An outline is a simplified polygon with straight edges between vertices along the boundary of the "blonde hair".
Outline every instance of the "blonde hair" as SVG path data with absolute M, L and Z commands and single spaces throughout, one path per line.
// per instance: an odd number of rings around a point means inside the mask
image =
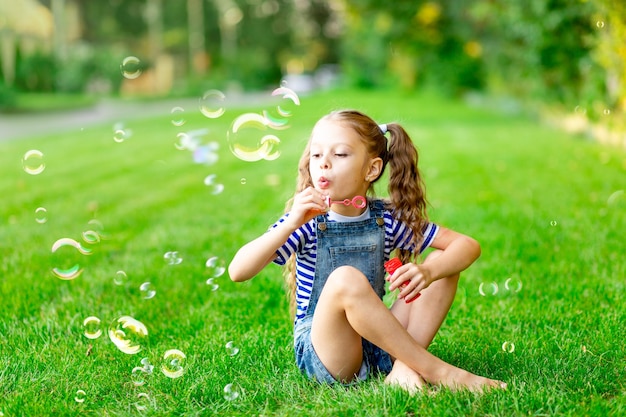
M 425 186 L 418 168 L 418 151 L 408 134 L 401 125 L 394 123 L 388 123 L 385 128 L 389 134 L 389 140 L 385 135 L 377 123 L 367 115 L 355 110 L 341 110 L 332 112 L 321 118 L 318 122 L 336 122 L 353 129 L 360 137 L 368 152 L 371 157 L 380 157 L 383 162 L 383 167 L 379 176 L 369 185 L 368 196 L 375 197 L 374 184 L 380 179 L 388 164 L 389 168 L 388 192 L 390 199 L 385 201 L 386 208 L 391 210 L 396 218 L 407 225 L 413 233 L 413 244 L 417 245 L 423 238 L 423 230 L 428 223 L 426 207 Z M 312 179 L 310 175 L 310 138 L 299 161 L 298 170 L 298 176 L 294 195 L 313 185 Z M 295 298 L 296 286 L 295 255 L 292 255 L 285 269 L 285 277 L 289 295 L 292 314 L 295 313 Z M 415 259 L 416 255 L 403 249 L 398 254 L 403 263 Z M 287 202 L 285 212 L 289 211 L 292 204 L 293 198 Z

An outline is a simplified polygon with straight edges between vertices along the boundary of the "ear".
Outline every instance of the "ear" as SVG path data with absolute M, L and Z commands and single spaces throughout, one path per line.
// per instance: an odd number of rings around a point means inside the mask
M 377 157 L 370 160 L 370 165 L 368 171 L 366 175 L 366 180 L 370 182 L 374 182 L 380 175 L 382 171 L 383 163 L 382 158 L 378 157 Z

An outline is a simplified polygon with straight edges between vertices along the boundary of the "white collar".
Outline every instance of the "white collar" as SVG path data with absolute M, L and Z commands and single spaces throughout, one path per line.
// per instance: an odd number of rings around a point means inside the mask
M 345 216 L 337 213 L 332 210 L 328 212 L 327 216 L 329 221 L 344 222 L 353 222 L 365 220 L 370 218 L 370 210 L 368 205 L 363 213 L 357 216 Z

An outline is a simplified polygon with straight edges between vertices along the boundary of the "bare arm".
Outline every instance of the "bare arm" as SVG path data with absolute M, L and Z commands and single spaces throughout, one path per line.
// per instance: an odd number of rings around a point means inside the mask
M 442 278 L 455 275 L 466 269 L 479 257 L 481 252 L 479 243 L 470 237 L 446 228 L 441 227 L 430 247 L 442 250 L 438 257 L 431 257 L 421 264 L 415 264 L 409 263 L 398 268 L 390 278 L 390 290 L 394 290 L 408 280 L 412 280 L 412 284 L 401 290 L 399 297 L 407 296 L 410 298 L 429 286 L 433 282 Z
M 232 281 L 239 282 L 249 280 L 257 274 L 268 264 L 275 259 L 277 249 L 283 245 L 294 231 L 320 213 L 325 211 L 327 207 L 322 194 L 312 188 L 308 188 L 294 197 L 293 207 L 286 220 L 259 237 L 246 244 L 238 250 L 228 268 L 229 275 Z

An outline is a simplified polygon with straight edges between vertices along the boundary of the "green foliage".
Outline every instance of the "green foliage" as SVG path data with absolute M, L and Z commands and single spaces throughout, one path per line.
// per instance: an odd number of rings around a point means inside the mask
M 573 138 L 523 117 L 501 114 L 428 95 L 403 94 L 396 91 L 373 92 L 335 91 L 303 98 L 289 129 L 278 132 L 283 152 L 278 160 L 246 163 L 231 156 L 224 136 L 232 120 L 245 111 L 261 112 L 266 106 L 251 103 L 245 109 L 229 107 L 221 118 L 209 120 L 189 109 L 184 127 L 172 126 L 170 114 L 154 119 L 125 121 L 134 134 L 117 143 L 111 125 L 87 126 L 77 120 L 74 131 L 0 142 L 0 193 L 6 197 L 0 207 L 0 318 L 0 411 L 6 415 L 268 415 L 303 416 L 457 415 L 478 416 L 577 415 L 594 416 L 623 415 L 626 411 L 624 323 L 624 238 L 624 153 Z M 464 392 L 408 395 L 376 378 L 350 388 L 318 386 L 303 379 L 293 362 L 290 318 L 279 268 L 270 265 L 250 282 L 235 285 L 224 275 L 214 280 L 220 289 L 211 292 L 205 260 L 215 255 L 227 262 L 239 246 L 262 233 L 283 211 L 284 203 L 292 194 L 298 159 L 315 120 L 332 109 L 358 107 L 381 122 L 400 121 L 417 143 L 434 221 L 472 236 L 481 242 L 483 256 L 463 274 L 454 305 L 430 350 L 443 359 L 474 372 L 508 381 L 508 391 L 476 395 Z M 127 313 L 148 326 L 148 341 L 138 355 L 125 355 L 112 344 L 105 332 L 110 322 Z M 219 162 L 211 167 L 193 163 L 190 152 L 174 149 L 178 132 L 209 128 L 205 141 L 219 141 Z M 100 243 L 82 243 L 94 251 L 89 257 L 74 253 L 55 258 L 50 247 L 61 236 L 80 240 L 94 218 L 102 223 Z M 179 379 L 168 379 L 160 370 L 164 351 L 175 348 L 187 354 L 186 373 Z M 24 173 L 20 159 L 31 148 L 44 153 L 45 170 L 37 176 Z M 64 282 L 51 274 L 52 267 L 76 261 L 85 269 L 79 277 Z M 83 336 L 83 320 L 92 314 L 102 319 L 104 334 L 94 341 Z M 145 356 L 156 368 L 143 385 L 134 385 L 130 374 Z M 225 188 L 222 194 L 212 194 L 202 180 L 212 173 Z M 158 292 L 153 299 L 144 299 L 139 287 L 148 280 Z M 166 251 L 178 251 L 184 261 L 169 266 L 162 257 Z M 224 387 L 232 382 L 241 396 L 232 402 L 224 399 Z M 481 284 L 497 283 L 499 292 L 480 295 Z M 129 281 L 119 286 L 113 282 L 118 270 L 126 271 Z M 47 208 L 47 222 L 34 221 L 37 207 Z M 230 357 L 224 344 L 232 340 L 241 351 Z M 87 392 L 83 404 L 74 400 L 78 389 Z M 516 344 L 512 353 L 501 349 L 505 340 Z M 508 279 L 523 285 L 505 287 Z
M 4 111 L 11 110 L 16 107 L 17 99 L 17 94 L 13 88 L 6 85 L 2 82 L 0 82 L 0 111 Z

